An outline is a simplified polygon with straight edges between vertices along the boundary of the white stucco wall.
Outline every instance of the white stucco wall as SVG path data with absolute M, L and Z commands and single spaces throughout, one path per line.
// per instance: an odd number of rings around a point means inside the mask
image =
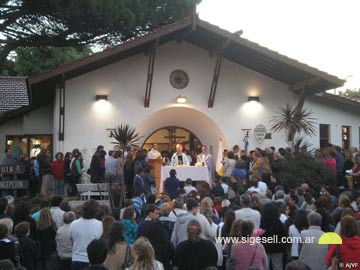
M 320 124 L 326 124 L 330 125 L 330 141 L 332 144 L 342 146 L 342 126 L 350 126 L 350 145 L 356 147 L 360 148 L 359 141 L 360 116 L 356 112 L 350 113 L 337 108 L 327 106 L 314 101 L 306 101 L 304 106 L 312 110 L 316 119 L 317 127 L 318 129 Z M 319 147 L 320 136 L 319 131 L 314 137 L 308 139 L 315 147 Z
M 154 131 L 167 125 L 176 125 L 190 130 L 197 135 L 202 142 L 214 148 L 214 157 L 217 153 L 218 141 L 222 136 L 226 148 L 238 143 L 243 149 L 244 128 L 254 129 L 259 123 L 270 129 L 270 117 L 278 110 L 278 106 L 296 102 L 296 97 L 288 91 L 287 85 L 227 60 L 223 59 L 214 106 L 214 108 L 207 107 L 216 58 L 210 58 L 208 52 L 185 42 L 171 42 L 157 48 L 151 98 L 149 108 L 143 108 L 148 62 L 148 57 L 143 53 L 67 81 L 66 80 L 65 121 L 65 142 L 58 142 L 58 94 L 57 92 L 55 105 L 26 116 L 21 119 L 17 119 L 0 126 L 0 147 L 5 143 L 5 134 L 46 133 L 54 133 L 54 151 L 69 151 L 78 147 L 83 154 L 87 166 L 97 145 L 102 144 L 108 149 L 113 147 L 107 129 L 124 122 L 134 126 L 145 139 Z M 360 116 L 308 101 L 305 105 L 313 110 L 318 123 L 331 125 L 331 143 L 341 145 L 341 125 L 351 125 L 352 145 L 358 147 Z M 174 69 L 184 69 L 190 77 L 189 85 L 184 90 L 176 90 L 170 85 L 169 76 Z M 266 140 L 260 145 L 256 142 L 253 132 L 250 132 L 250 148 L 271 146 L 280 147 L 285 146 L 284 133 L 272 134 L 272 140 Z M 188 103 L 184 105 L 175 104 L 175 99 L 180 94 L 188 98 Z M 96 102 L 94 97 L 99 94 L 108 94 L 108 102 Z M 247 99 L 251 95 L 260 96 L 260 103 L 249 103 Z M 308 140 L 316 147 L 319 147 L 319 134 Z
M 242 144 L 242 139 L 244 135 L 242 128 L 253 128 L 258 124 L 262 123 L 269 129 L 269 118 L 278 105 L 292 100 L 292 96 L 288 90 L 288 86 L 263 75 L 224 59 L 222 65 L 214 107 L 210 109 L 207 106 L 216 58 L 210 58 L 208 52 L 185 42 L 180 43 L 172 42 L 157 48 L 151 99 L 149 109 L 143 106 L 147 73 L 148 59 L 143 53 L 73 79 L 66 82 L 65 141 L 63 145 L 56 146 L 59 150 L 68 151 L 76 147 L 83 151 L 85 158 L 89 159 L 98 144 L 104 144 L 107 148 L 112 147 L 106 128 L 111 128 L 118 124 L 125 122 L 137 127 L 142 135 L 146 136 L 155 130 L 169 124 L 179 125 L 192 131 L 199 136 L 203 143 L 217 148 L 219 136 L 223 137 L 227 145 Z M 190 84 L 183 90 L 176 90 L 169 84 L 169 74 L 175 69 L 183 69 L 189 74 Z M 95 102 L 96 94 L 108 94 L 109 108 L 103 112 L 99 108 L 99 102 Z M 283 142 L 281 136 L 274 135 L 271 141 L 265 141 L 261 146 L 270 145 L 281 146 Z M 188 97 L 188 105 L 175 105 L 175 98 L 180 94 Z M 254 106 L 246 101 L 249 95 L 260 95 L 260 103 Z M 250 147 L 259 146 L 256 142 L 254 136 L 250 136 Z M 147 117 L 151 124 L 144 122 Z M 57 119 L 57 109 L 53 118 Z M 58 129 L 56 124 L 53 129 Z M 154 114 L 163 110 L 162 113 Z M 178 109 L 168 109 L 174 107 Z
M 38 109 L 25 114 L 2 125 L 0 125 L 0 150 L 1 148 L 0 157 L 0 162 L 4 156 L 4 152 L 6 145 L 6 135 L 15 135 L 38 134 L 53 134 L 53 105 L 49 105 Z

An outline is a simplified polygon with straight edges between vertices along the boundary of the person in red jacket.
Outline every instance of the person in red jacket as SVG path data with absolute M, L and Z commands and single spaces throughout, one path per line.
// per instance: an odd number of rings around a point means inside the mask
M 345 270 L 348 269 L 356 270 L 360 270 L 360 244 L 359 229 L 357 225 L 356 220 L 350 216 L 346 216 L 341 219 L 341 228 L 340 235 L 342 239 L 342 245 L 331 245 L 329 249 L 326 257 L 326 261 L 327 265 L 331 265 L 334 257 L 338 264 L 341 265 L 341 269 Z
M 64 191 L 64 176 L 65 178 L 64 171 L 64 166 L 63 153 L 60 152 L 55 155 L 55 161 L 53 162 L 53 166 L 52 170 L 54 178 L 54 192 L 57 196 L 58 195 L 62 196 Z
M 335 184 L 336 172 L 337 174 L 336 167 L 336 161 L 335 156 L 336 158 L 336 153 L 334 151 L 330 151 L 327 158 L 324 161 L 324 163 L 329 170 L 331 174 L 332 178 L 332 180 Z

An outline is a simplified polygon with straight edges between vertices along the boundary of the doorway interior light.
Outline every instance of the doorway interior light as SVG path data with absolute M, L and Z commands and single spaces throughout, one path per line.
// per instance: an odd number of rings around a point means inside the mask
M 260 100 L 259 96 L 248 96 L 248 101 L 251 102 L 251 101 L 260 102 Z
M 96 95 L 95 99 L 97 100 L 95 101 L 103 100 L 107 101 L 108 100 L 108 96 L 106 95 Z
M 180 95 L 176 98 L 176 102 L 180 104 L 185 104 L 187 102 L 187 98 L 184 96 Z

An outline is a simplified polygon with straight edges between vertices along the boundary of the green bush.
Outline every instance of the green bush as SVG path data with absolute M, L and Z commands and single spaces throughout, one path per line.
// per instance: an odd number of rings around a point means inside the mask
M 321 162 L 317 161 L 310 157 L 299 154 L 298 155 L 275 161 L 273 168 L 273 176 L 281 181 L 283 181 L 287 187 L 291 188 L 298 187 L 300 184 L 305 182 L 314 186 L 319 186 L 322 184 L 329 184 L 330 173 L 326 166 Z

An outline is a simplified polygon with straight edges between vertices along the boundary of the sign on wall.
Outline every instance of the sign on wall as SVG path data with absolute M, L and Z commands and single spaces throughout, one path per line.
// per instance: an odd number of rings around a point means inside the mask
M 0 165 L 0 174 L 8 174 L 13 175 L 24 174 L 25 170 L 25 168 L 24 166 L 14 165 Z
M 267 133 L 267 130 L 265 126 L 261 124 L 257 125 L 254 129 L 254 133 L 256 141 L 261 145 L 264 140 Z
M 0 174 L 11 176 L 9 177 L 14 179 L 4 179 L 0 181 L 0 189 L 4 190 L 8 190 L 10 189 L 14 190 L 21 189 L 28 189 L 29 185 L 29 180 L 25 179 L 17 179 L 18 175 L 20 175 L 24 174 L 25 170 L 25 166 L 13 165 L 0 165 Z

